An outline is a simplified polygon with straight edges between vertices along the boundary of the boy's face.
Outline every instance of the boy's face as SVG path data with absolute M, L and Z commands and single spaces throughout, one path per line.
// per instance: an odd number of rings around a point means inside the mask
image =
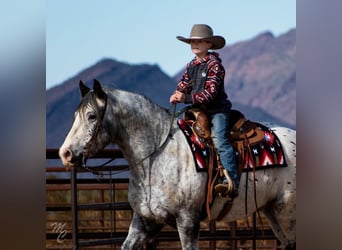
M 207 54 L 209 49 L 212 47 L 212 43 L 199 39 L 192 39 L 191 41 L 190 39 L 190 44 L 192 52 L 197 56 L 197 57 L 202 58 Z

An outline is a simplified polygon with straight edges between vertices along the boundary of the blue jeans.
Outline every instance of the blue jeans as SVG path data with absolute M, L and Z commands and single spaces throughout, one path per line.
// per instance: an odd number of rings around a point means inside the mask
M 228 172 L 234 182 L 238 186 L 239 184 L 238 175 L 235 157 L 235 151 L 230 143 L 227 138 L 227 133 L 229 122 L 229 115 L 224 113 L 218 113 L 211 116 L 211 124 L 212 122 L 211 134 L 214 144 L 218 151 L 222 165 Z

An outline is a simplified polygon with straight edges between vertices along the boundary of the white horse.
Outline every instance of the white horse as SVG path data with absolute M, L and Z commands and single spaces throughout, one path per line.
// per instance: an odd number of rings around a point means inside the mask
M 139 94 L 118 90 L 111 90 L 102 87 L 98 81 L 94 80 L 93 91 L 80 82 L 80 89 L 83 98 L 75 113 L 72 127 L 59 151 L 60 158 L 65 166 L 71 167 L 77 164 L 84 164 L 87 159 L 112 142 L 118 144 L 130 166 L 129 197 L 129 202 L 134 212 L 127 237 L 122 245 L 122 249 L 141 249 L 146 241 L 152 241 L 165 224 L 173 225 L 177 228 L 183 250 L 193 250 L 198 249 L 198 243 L 202 208 L 206 197 L 206 191 L 207 173 L 196 171 L 194 159 L 185 137 L 172 117 L 171 113 Z M 288 167 L 264 169 L 255 172 L 255 179 L 248 175 L 247 206 L 247 213 L 251 214 L 257 210 L 254 199 L 254 179 L 256 184 L 258 210 L 265 214 L 274 233 L 280 241 L 290 249 L 295 249 L 296 237 L 296 221 L 295 217 L 296 203 L 296 131 L 279 126 L 273 129 L 281 142 L 285 153 L 285 157 Z M 238 197 L 234 199 L 233 207 L 222 220 L 233 221 L 246 216 L 245 208 L 246 175 L 243 171 L 241 178 Z M 227 199 L 219 196 L 215 198 L 211 211 L 211 218 L 215 220 Z

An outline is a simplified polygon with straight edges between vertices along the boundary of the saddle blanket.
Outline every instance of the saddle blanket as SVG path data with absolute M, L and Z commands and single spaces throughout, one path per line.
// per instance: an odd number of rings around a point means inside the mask
M 242 171 L 247 171 L 250 169 L 255 168 L 256 170 L 261 169 L 272 167 L 286 167 L 287 165 L 285 159 L 283 150 L 280 142 L 278 138 L 274 133 L 274 132 L 262 124 L 258 124 L 259 128 L 263 130 L 264 134 L 264 139 L 259 143 L 254 144 L 250 146 L 252 157 L 249 156 L 248 150 L 245 150 L 245 154 Z M 193 121 L 189 120 L 179 119 L 177 123 L 179 127 L 183 132 L 192 151 L 197 171 L 207 171 L 209 152 L 209 150 L 205 142 L 196 136 L 193 131 L 192 128 Z

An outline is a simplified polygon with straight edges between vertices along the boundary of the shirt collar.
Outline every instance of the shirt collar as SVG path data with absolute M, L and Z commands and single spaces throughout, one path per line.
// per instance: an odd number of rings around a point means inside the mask
M 217 59 L 219 55 L 217 54 L 219 53 L 213 52 L 209 52 L 205 57 L 198 61 L 196 58 L 196 57 L 192 60 L 192 64 L 198 65 L 208 61 L 214 57 L 217 57 Z

